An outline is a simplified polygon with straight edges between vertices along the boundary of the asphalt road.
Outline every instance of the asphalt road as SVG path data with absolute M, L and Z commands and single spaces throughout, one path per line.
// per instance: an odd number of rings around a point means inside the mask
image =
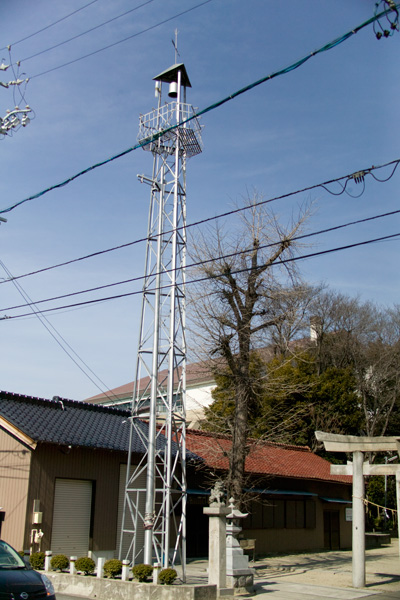
M 93 600 L 88 597 L 82 596 L 75 596 L 62 594 L 58 593 L 57 595 L 56 593 L 56 599 L 59 600 L 78 600 L 76 599 L 85 600 Z

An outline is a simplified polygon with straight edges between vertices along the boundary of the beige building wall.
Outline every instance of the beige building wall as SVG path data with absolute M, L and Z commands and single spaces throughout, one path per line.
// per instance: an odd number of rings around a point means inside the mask
M 263 529 L 259 530 L 243 530 L 243 537 L 247 539 L 256 539 L 256 554 L 282 553 L 313 550 L 323 548 L 323 545 L 319 545 L 318 540 L 318 530 L 294 529 Z
M 344 549 L 352 548 L 352 521 L 346 521 L 346 508 L 351 507 L 351 488 L 349 484 L 334 483 L 328 481 L 291 479 L 287 478 L 268 481 L 271 490 L 275 490 L 277 494 L 261 495 L 258 502 L 252 503 L 247 509 L 250 513 L 250 518 L 243 523 L 243 537 L 250 539 L 256 539 L 256 553 L 263 554 L 292 551 L 302 551 L 328 549 L 330 542 L 333 547 Z M 306 515 L 304 525 L 298 524 L 297 528 L 290 525 L 293 521 L 296 510 L 295 503 L 306 501 Z M 271 506 L 279 506 L 285 505 L 279 510 L 280 522 L 269 523 L 264 513 L 268 513 Z M 324 517 L 325 513 L 334 513 L 334 531 L 327 532 Z M 301 497 L 302 491 L 313 495 Z M 285 493 L 279 494 L 278 489 Z M 291 496 L 289 489 L 293 492 Z
M 336 504 L 328 507 L 324 502 L 316 501 L 316 519 L 315 528 L 307 528 L 291 529 L 287 528 L 277 529 L 244 529 L 242 533 L 244 538 L 256 540 L 256 554 L 262 554 L 288 552 L 320 550 L 324 549 L 324 510 L 332 510 L 339 511 L 340 533 L 340 549 L 351 549 L 352 541 L 352 526 L 351 522 L 345 521 L 345 506 Z
M 11 435 L 0 429 L 0 504 L 1 510 L 5 512 L 5 518 L 1 530 L 1 538 L 9 543 L 19 551 L 24 549 L 23 545 L 28 495 L 29 477 L 32 451 L 11 436 Z
M 126 462 L 126 454 L 121 452 L 112 452 L 101 449 L 94 449 L 59 446 L 48 444 L 39 444 L 32 457 L 31 482 L 29 492 L 29 503 L 33 505 L 33 499 L 39 499 L 43 518 L 41 527 L 44 534 L 41 546 L 42 550 L 50 549 L 52 530 L 55 484 L 57 478 L 91 481 L 93 486 L 92 515 L 90 529 L 90 540 L 89 549 L 97 555 L 113 555 L 117 544 L 117 522 L 120 464 Z M 32 526 L 28 520 L 26 524 L 25 543 L 29 542 L 29 531 Z

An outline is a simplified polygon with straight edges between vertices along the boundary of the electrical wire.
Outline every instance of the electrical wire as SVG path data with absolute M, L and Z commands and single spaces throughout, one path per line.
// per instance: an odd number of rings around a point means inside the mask
M 387 10 L 375 15 L 357 27 L 338 38 L 316 50 L 289 66 L 262 78 L 235 92 L 189 117 L 170 127 L 155 134 L 149 138 L 111 157 L 93 165 L 79 172 L 60 183 L 49 187 L 36 194 L 15 203 L 7 208 L 0 210 L 0 214 L 4 214 L 13 210 L 24 203 L 38 198 L 56 189 L 63 187 L 71 182 L 95 169 L 105 165 L 159 139 L 164 134 L 177 128 L 182 126 L 192 120 L 215 109 L 258 86 L 279 76 L 290 72 L 296 69 L 313 57 L 323 52 L 330 50 L 348 39 L 355 34 L 375 21 L 382 16 L 389 13 L 392 9 Z M 163 22 L 173 19 L 210 2 L 211 0 L 206 1 Z
M 72 292 L 54 297 L 49 298 L 36 301 L 34 305 L 50 302 L 97 291 L 129 283 L 136 283 L 158 275 L 162 275 L 174 273 L 181 271 L 183 267 L 179 267 L 174 269 L 166 269 L 158 273 L 157 272 L 103 285 L 88 289 Z M 290 241 L 295 242 L 319 235 L 332 232 L 337 230 L 389 216 L 392 216 L 400 213 L 400 209 L 387 213 L 365 218 L 313 232 L 292 237 Z M 202 266 L 211 263 L 236 257 L 251 252 L 252 248 L 245 249 L 203 261 L 199 261 L 195 263 L 187 264 L 186 269 Z M 278 240 L 278 241 L 259 246 L 259 250 L 276 247 L 282 244 L 285 240 Z M 31 304 L 22 304 L 4 308 L 0 308 L 0 312 L 2 312 L 24 308 Z
M 33 314 L 36 316 L 47 331 L 59 346 L 88 379 L 92 382 L 101 393 L 110 398 L 112 397 L 117 398 L 113 391 L 108 388 L 108 387 L 96 374 L 78 354 L 57 330 L 52 323 L 48 320 L 46 316 L 41 314 L 41 311 L 37 309 L 36 303 L 32 301 L 27 292 L 22 288 L 21 284 L 13 280 L 13 283 L 19 293 L 27 303 L 26 306 L 30 307 Z M 6 273 L 8 277 L 12 277 L 11 273 L 4 263 L 0 259 L 0 265 Z M 91 373 L 103 387 L 99 386 L 97 382 L 93 378 L 87 371 Z
M 328 50 L 346 40 L 366 26 L 379 21 L 381 17 L 386 16 L 393 12 L 397 12 L 397 8 L 399 8 L 400 4 L 396 4 L 376 14 L 370 19 L 361 25 L 355 28 L 340 38 L 338 38 L 321 49 L 317 50 L 284 70 L 285 73 L 295 69 L 313 56 L 322 51 Z M 211 1 L 213 0 L 206 0 L 206 1 L 158 23 L 130 36 L 73 60 L 53 68 L 47 70 L 43 72 L 32 76 L 32 78 L 39 77 L 89 57 L 108 49 L 144 33 L 166 23 Z M 263 79 L 260 82 L 255 84 L 256 85 L 263 82 Z
M 352 194 L 346 189 L 348 184 L 350 180 L 350 178 L 346 181 L 344 185 L 343 185 L 339 182 L 338 182 L 342 189 L 340 192 L 335 193 L 325 187 L 324 189 L 333 195 L 338 196 L 342 195 L 344 193 L 353 198 L 358 198 L 362 196 L 365 190 L 365 182 L 364 175 L 361 179 L 361 181 L 363 185 L 361 190 L 359 194 Z
M 345 187 L 349 180 L 355 180 L 355 173 L 343 176 L 321 183 L 316 184 L 284 194 L 253 203 L 249 206 L 241 207 L 188 224 L 177 228 L 177 231 L 185 230 L 205 224 L 218 219 L 225 218 L 256 207 L 260 207 L 269 203 L 290 197 L 313 190 L 320 187 L 326 190 L 329 194 L 336 195 L 342 195 L 333 192 L 326 186 L 346 179 Z M 27 277 L 65 266 L 104 254 L 125 248 L 148 241 L 148 237 L 144 237 L 120 245 L 98 251 L 76 258 L 14 277 L 13 279 L 19 279 Z M 400 162 L 400 158 L 388 163 L 379 166 L 375 166 L 355 172 L 359 176 L 361 172 L 364 178 L 366 174 L 371 174 L 377 182 L 386 182 L 392 178 Z M 381 169 L 394 164 L 394 167 L 389 177 L 381 180 L 374 176 L 372 171 Z M 163 235 L 173 234 L 173 230 L 163 232 Z M 11 281 L 7 279 L 8 280 L 0 281 L 0 285 Z M 160 234 L 154 234 L 152 238 L 156 239 Z M 354 223 L 364 222 L 361 220 Z M 371 218 L 379 218 L 379 216 Z M 387 216 L 385 214 L 380 216 Z
M 395 164 L 392 172 L 388 177 L 384 179 L 380 179 L 375 176 L 372 172 L 372 170 L 371 169 L 371 173 L 370 173 L 375 180 L 379 182 L 385 182 L 392 178 L 399 164 L 399 162 L 394 161 Z
M 346 194 L 352 198 L 356 199 L 361 197 L 363 194 L 365 190 L 365 181 L 363 178 L 362 183 L 362 187 L 361 191 L 357 194 L 352 194 L 348 191 L 346 189 Z
M 389 166 L 394 164 L 393 170 L 388 177 L 384 179 L 380 179 L 376 177 L 373 173 L 375 167 L 373 166 L 369 169 L 359 171 L 347 176 L 344 186 L 340 183 L 340 179 L 344 179 L 342 178 L 338 179 L 337 181 L 342 188 L 341 192 L 334 192 L 325 186 L 333 182 L 329 182 L 319 185 L 322 187 L 329 193 L 335 196 L 339 196 L 346 192 L 350 196 L 354 198 L 360 197 L 364 191 L 365 187 L 364 185 L 362 192 L 358 195 L 353 195 L 348 192 L 346 188 L 348 183 L 353 180 L 357 183 L 365 183 L 365 174 L 371 174 L 374 179 L 379 182 L 386 182 L 392 178 L 398 166 L 400 161 L 392 161 L 383 166 Z
M 11 47 L 8 45 L 7 50 L 9 59 L 8 62 L 10 63 L 7 68 L 11 67 L 14 79 L 14 82 L 9 84 L 4 84 L 13 88 L 13 102 L 14 106 L 18 106 L 22 103 L 26 105 L 28 104 L 25 97 L 25 92 L 28 81 L 25 73 L 20 73 L 20 61 L 13 63 L 11 53 Z M 21 91 L 21 86 L 24 82 L 24 92 Z M 17 93 L 19 94 L 19 98 L 17 100 Z M 10 135 L 11 131 L 7 134 Z M 19 83 L 17 86 L 17 81 Z M 17 70 L 14 68 L 17 67 Z M 4 61 L 4 57 L 2 60 Z
M 395 4 L 393 0 L 378 0 L 375 5 L 375 12 L 377 13 L 379 9 L 380 5 L 390 7 L 391 11 L 390 13 L 386 15 L 387 26 L 390 29 L 384 28 L 378 19 L 374 24 L 373 28 L 375 35 L 378 40 L 383 37 L 387 38 L 393 35 L 395 31 L 398 31 L 399 27 L 399 13 Z M 396 13 L 392 21 L 390 17 L 392 12 Z M 379 28 L 377 31 L 377 26 Z
M 85 31 L 45 49 L 27 57 L 21 59 L 20 62 L 26 62 L 41 55 L 68 43 L 77 39 L 102 27 L 127 15 L 147 5 L 155 0 L 147 0 L 141 4 L 123 13 L 111 18 L 104 22 Z
M 298 256 L 280 260 L 277 264 L 271 266 L 278 266 L 289 263 L 325 255 L 336 252 L 354 248 L 370 244 L 388 240 L 400 237 L 400 232 L 398 233 L 367 240 L 360 242 L 316 252 L 305 255 Z M 143 293 L 142 289 L 134 291 L 102 298 L 84 301 L 77 303 L 50 308 L 41 310 L 41 314 L 49 312 L 54 312 L 71 308 L 78 307 L 87 306 L 99 303 L 128 297 L 138 295 Z M 30 316 L 30 312 L 12 316 L 7 315 L 0 317 L 0 321 L 7 320 L 11 320 Z M 197 279 L 186 281 L 186 285 L 208 281 L 211 277 L 203 277 Z M 170 289 L 171 285 L 167 284 L 156 288 L 147 289 L 146 293 L 154 292 L 158 290 Z M 235 270 L 229 273 L 233 275 L 248 271 L 248 267 L 243 269 Z
M 92 0 L 92 1 L 79 8 L 59 19 L 55 21 L 33 33 L 17 41 L 13 42 L 10 46 L 15 46 L 20 43 L 25 41 L 43 32 L 57 24 L 76 14 L 82 10 L 93 4 L 99 0 Z M 0 49 L 1 51 L 8 47 L 4 47 Z
M 213 1 L 214 0 L 204 0 L 204 1 L 192 7 L 174 15 L 142 30 L 134 34 L 132 34 L 120 40 L 115 42 L 77 58 L 32 76 L 31 79 L 37 78 L 70 65 L 92 56 L 109 49 L 154 29 L 179 17 L 184 15 Z

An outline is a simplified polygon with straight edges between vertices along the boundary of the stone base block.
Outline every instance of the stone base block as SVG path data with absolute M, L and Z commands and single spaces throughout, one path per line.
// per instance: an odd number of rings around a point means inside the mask
M 218 591 L 218 597 L 221 598 L 229 598 L 234 596 L 234 589 L 232 588 L 220 588 Z
M 227 585 L 232 588 L 236 591 L 243 590 L 241 591 L 254 592 L 254 576 L 252 572 L 244 574 L 226 575 Z

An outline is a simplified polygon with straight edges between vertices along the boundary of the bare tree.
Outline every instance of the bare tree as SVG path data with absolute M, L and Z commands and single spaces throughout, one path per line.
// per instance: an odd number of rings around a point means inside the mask
M 247 202 L 248 209 L 242 212 L 239 225 L 229 229 L 217 227 L 206 234 L 200 235 L 192 242 L 192 259 L 199 264 L 191 276 L 199 281 L 192 297 L 192 317 L 196 324 L 197 342 L 208 357 L 218 358 L 223 373 L 227 368 L 232 380 L 234 399 L 234 410 L 232 430 L 232 444 L 229 456 L 228 493 L 238 500 L 242 497 L 248 434 L 248 418 L 249 406 L 255 399 L 256 392 L 251 372 L 251 354 L 254 349 L 270 344 L 280 325 L 290 318 L 294 326 L 294 319 L 288 308 L 301 303 L 300 298 L 309 299 L 308 288 L 302 282 L 295 262 L 290 261 L 295 255 L 298 244 L 294 238 L 299 235 L 309 215 L 309 209 L 300 209 L 299 214 L 285 226 L 272 211 L 255 205 L 263 198 L 255 193 Z
M 313 300 L 312 310 L 317 328 L 316 351 L 319 370 L 323 371 L 330 366 L 340 367 L 350 367 L 355 376 L 360 403 L 364 416 L 363 433 L 370 436 L 385 435 L 393 412 L 399 399 L 400 393 L 400 311 L 398 306 L 390 310 L 379 308 L 371 302 L 363 302 L 358 298 L 351 298 L 339 293 L 324 291 Z
M 319 372 L 323 371 L 328 367 L 333 365 L 338 368 L 346 367 L 354 364 L 354 357 L 360 344 L 365 345 L 375 335 L 377 310 L 373 304 L 368 302 L 362 304 L 358 297 L 350 297 L 338 292 L 321 288 L 319 293 L 315 295 L 310 307 L 311 321 L 315 331 L 315 342 L 316 354 Z

